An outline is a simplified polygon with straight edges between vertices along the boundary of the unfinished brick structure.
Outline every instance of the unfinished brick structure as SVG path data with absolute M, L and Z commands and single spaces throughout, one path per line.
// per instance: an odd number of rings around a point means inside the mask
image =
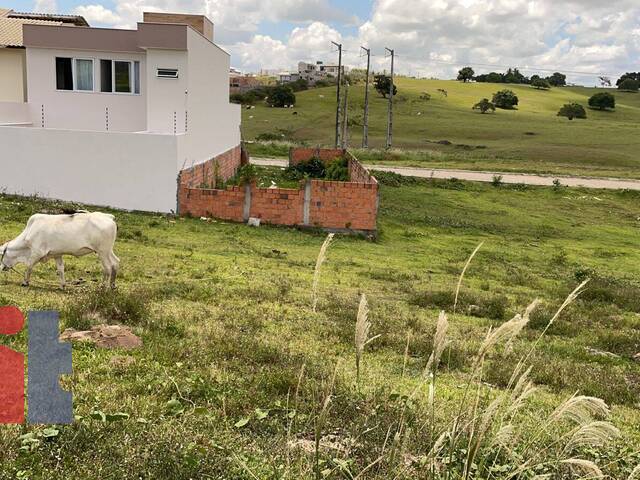
M 290 164 L 296 164 L 318 156 L 325 164 L 340 156 L 346 156 L 349 164 L 350 182 L 315 180 L 302 181 L 299 189 L 271 188 L 259 188 L 255 184 L 215 189 L 215 175 L 225 180 L 231 177 L 240 164 L 239 156 L 229 152 L 205 164 L 183 171 L 180 176 L 178 198 L 180 214 L 211 217 L 240 222 L 247 221 L 250 217 L 259 218 L 265 223 L 280 225 L 322 228 L 331 231 L 357 233 L 376 236 L 379 187 L 377 182 L 355 157 L 345 150 L 296 148 L 290 150 Z

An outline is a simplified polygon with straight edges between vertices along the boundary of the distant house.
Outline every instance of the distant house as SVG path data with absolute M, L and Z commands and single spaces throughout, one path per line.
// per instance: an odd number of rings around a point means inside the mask
M 311 84 L 313 84 L 320 80 L 325 80 L 328 78 L 337 77 L 340 69 L 338 65 L 326 65 L 321 61 L 317 61 L 316 63 L 298 62 L 298 70 L 299 78 L 305 79 Z M 343 75 L 346 70 L 343 65 L 341 68 Z
M 23 102 L 27 100 L 26 55 L 23 39 L 23 25 L 31 24 L 38 25 L 46 25 L 89 26 L 84 17 L 72 15 L 62 15 L 14 12 L 13 10 L 0 8 L 0 102 Z
M 278 74 L 278 82 L 281 83 L 289 83 L 298 81 L 300 79 L 300 75 L 296 73 L 283 72 Z
M 12 158 L 4 165 L 0 179 L 0 190 L 121 208 L 168 212 L 176 209 L 176 180 L 181 171 L 194 166 L 215 163 L 222 178 L 232 175 L 240 162 L 240 107 L 229 103 L 230 55 L 213 42 L 213 25 L 205 16 L 157 13 L 146 13 L 135 29 L 90 28 L 76 23 L 44 21 L 22 23 L 20 33 L 26 78 L 26 92 L 15 101 L 0 101 L 0 142 L 3 158 Z
M 230 94 L 243 94 L 258 87 L 262 84 L 260 80 L 256 77 L 249 74 L 245 74 L 233 68 L 230 71 L 229 80 Z

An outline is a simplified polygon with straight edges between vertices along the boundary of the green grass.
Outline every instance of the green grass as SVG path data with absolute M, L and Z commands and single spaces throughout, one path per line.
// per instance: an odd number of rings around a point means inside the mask
M 555 116 L 564 103 L 578 102 L 587 107 L 588 97 L 602 89 L 578 87 L 554 88 L 545 92 L 525 85 L 482 84 L 447 81 L 397 78 L 398 94 L 394 108 L 394 146 L 404 150 L 387 152 L 380 150 L 361 155 L 365 160 L 403 165 L 563 174 L 640 178 L 639 150 L 640 94 L 615 91 L 617 110 L 604 112 L 588 110 L 588 120 L 570 120 Z M 291 109 L 275 109 L 260 105 L 250 110 L 243 110 L 243 135 L 249 140 L 262 133 L 274 133 L 284 129 L 286 139 L 314 144 L 329 145 L 334 143 L 335 88 L 321 88 L 297 93 L 296 116 Z M 372 91 L 370 110 L 370 147 L 381 148 L 385 146 L 387 101 Z M 470 108 L 482 98 L 491 98 L 494 92 L 507 87 L 515 91 L 521 101 L 516 111 L 497 110 L 495 114 L 481 114 Z M 359 85 L 350 88 L 350 146 L 361 146 L 364 87 Z M 287 149 L 271 149 L 256 145 L 250 147 L 254 155 L 282 155 Z M 431 100 L 425 101 L 419 98 L 422 92 L 431 93 Z M 437 89 L 447 89 L 447 98 L 438 93 Z M 451 145 L 437 144 L 443 140 L 450 141 Z
M 242 225 L 115 211 L 121 231 L 115 250 L 123 264 L 117 292 L 96 291 L 101 270 L 95 257 L 67 260 L 68 291 L 58 291 L 53 264 L 36 268 L 30 289 L 22 289 L 15 274 L 1 276 L 0 303 L 17 305 L 24 309 L 59 309 L 62 327 L 85 327 L 102 320 L 129 324 L 144 340 L 144 348 L 130 352 L 99 350 L 87 345 L 73 345 L 74 374 L 61 383 L 73 391 L 76 422 L 46 439 L 40 426 L 0 426 L 0 478 L 103 479 L 142 478 L 291 479 L 312 478 L 313 454 L 287 446 L 314 443 L 314 423 L 337 364 L 337 376 L 324 430 L 341 449 L 321 450 L 320 461 L 328 479 L 351 478 L 380 456 L 387 434 L 404 410 L 409 430 L 399 445 L 400 456 L 388 456 L 361 478 L 427 478 L 419 460 L 428 450 L 426 390 L 420 390 L 414 402 L 403 408 L 400 400 L 417 386 L 429 356 L 439 308 L 450 311 L 457 279 L 469 254 L 481 240 L 485 242 L 466 273 L 457 314 L 449 316 L 451 344 L 444 352 L 437 390 L 439 401 L 435 422 L 450 420 L 475 352 L 490 326 L 497 327 L 537 297 L 543 304 L 511 349 L 499 349 L 488 357 L 485 378 L 489 396 L 506 386 L 514 361 L 527 350 L 566 295 L 585 277 L 593 278 L 585 294 L 566 310 L 532 356 L 533 378 L 541 389 L 528 403 L 521 421 L 533 427 L 561 401 L 575 392 L 602 397 L 613 406 L 612 420 L 624 436 L 601 451 L 586 449 L 581 456 L 597 459 L 611 477 L 624 479 L 640 458 L 631 454 L 640 450 L 640 368 L 630 357 L 640 350 L 640 285 L 637 281 L 639 211 L 637 194 L 548 188 L 498 187 L 453 181 L 435 182 L 381 176 L 380 238 L 375 242 L 337 236 L 323 266 L 317 314 L 311 310 L 311 285 L 316 257 L 325 234 L 270 227 L 250 228 Z M 39 200 L 0 196 L 0 240 L 19 234 L 30 214 L 56 206 Z M 365 349 L 359 389 L 355 384 L 353 335 L 360 293 L 366 293 L 370 305 L 371 335 L 382 335 Z M 0 343 L 25 353 L 27 336 L 24 332 L 14 337 L 1 337 Z M 126 413 L 130 417 L 103 422 L 95 411 L 107 414 Z M 617 359 L 590 355 L 585 347 L 616 353 Z M 402 376 L 407 333 L 411 335 L 406 371 Z M 135 362 L 127 367 L 117 357 L 130 354 Z M 30 432 L 39 443 L 19 439 Z

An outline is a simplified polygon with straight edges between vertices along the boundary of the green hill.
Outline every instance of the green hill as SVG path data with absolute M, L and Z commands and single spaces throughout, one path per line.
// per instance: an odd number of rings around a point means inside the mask
M 393 152 L 361 155 L 372 160 L 383 160 L 415 165 L 479 169 L 492 169 L 606 176 L 640 177 L 640 162 L 637 153 L 640 149 L 640 94 L 614 91 L 617 103 L 617 110 L 608 112 L 588 110 L 588 119 L 571 121 L 556 116 L 558 111 L 564 103 L 577 102 L 587 107 L 589 96 L 603 89 L 576 87 L 554 88 L 548 91 L 537 90 L 527 85 L 491 84 L 397 78 L 398 93 L 394 107 L 394 147 L 424 152 Z M 261 104 L 250 110 L 243 110 L 243 132 L 246 139 L 253 139 L 258 134 L 284 131 L 291 140 L 330 146 L 334 142 L 335 88 L 321 88 L 297 93 L 296 110 L 270 108 Z M 370 97 L 370 146 L 380 148 L 385 145 L 387 101 L 372 89 Z M 514 89 L 520 100 L 517 111 L 498 110 L 495 114 L 481 114 L 470 108 L 482 98 L 492 98 L 493 93 L 504 88 Z M 362 144 L 362 111 L 364 103 L 364 85 L 358 85 L 349 89 L 350 145 L 356 147 Z M 420 99 L 423 91 L 431 96 L 430 100 Z M 439 94 L 438 89 L 446 90 L 447 95 Z M 435 142 L 452 142 L 446 146 Z

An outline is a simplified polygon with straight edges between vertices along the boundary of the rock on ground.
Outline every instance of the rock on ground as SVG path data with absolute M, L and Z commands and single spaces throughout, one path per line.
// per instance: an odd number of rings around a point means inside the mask
M 115 348 L 132 349 L 141 347 L 143 343 L 141 338 L 132 333 L 131 329 L 127 326 L 102 324 L 93 327 L 87 331 L 80 331 L 70 328 L 65 330 L 60 337 L 60 341 L 79 341 L 93 343 L 99 348 L 105 348 L 110 349 Z

